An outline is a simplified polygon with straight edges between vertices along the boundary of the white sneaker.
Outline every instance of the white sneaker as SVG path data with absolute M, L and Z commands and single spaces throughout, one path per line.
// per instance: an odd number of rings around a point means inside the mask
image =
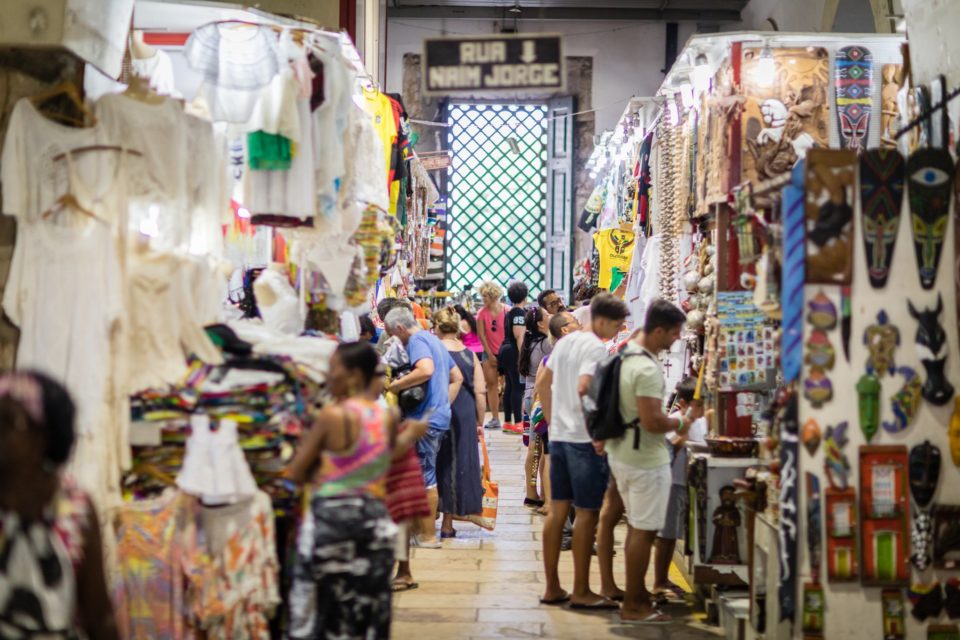
M 493 418 L 487 422 L 484 427 L 486 429 L 501 429 L 501 423 L 497 418 Z

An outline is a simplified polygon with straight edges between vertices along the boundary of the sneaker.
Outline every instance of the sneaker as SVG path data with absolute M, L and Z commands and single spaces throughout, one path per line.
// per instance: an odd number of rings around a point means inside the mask
M 518 424 L 508 423 L 503 424 L 503 432 L 518 435 L 523 435 L 523 426 Z
M 572 548 L 572 536 L 568 537 L 564 536 L 561 542 L 561 551 L 570 551 Z
M 501 424 L 497 418 L 493 418 L 487 422 L 484 427 L 486 429 L 501 429 Z

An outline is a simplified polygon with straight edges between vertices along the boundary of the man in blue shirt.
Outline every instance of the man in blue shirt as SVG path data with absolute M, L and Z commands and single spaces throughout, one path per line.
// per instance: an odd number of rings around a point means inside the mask
M 441 545 L 436 537 L 435 525 L 438 502 L 436 461 L 442 438 L 449 432 L 451 417 L 451 402 L 456 398 L 464 379 L 462 374 L 445 347 L 435 335 L 421 329 L 409 308 L 401 307 L 390 310 L 384 321 L 388 333 L 402 342 L 406 349 L 413 369 L 410 373 L 393 382 L 387 390 L 395 393 L 427 383 L 424 401 L 407 416 L 413 419 L 426 419 L 428 423 L 428 432 L 416 445 L 426 487 L 432 514 L 421 521 L 419 535 L 414 541 L 414 545 L 435 548 Z

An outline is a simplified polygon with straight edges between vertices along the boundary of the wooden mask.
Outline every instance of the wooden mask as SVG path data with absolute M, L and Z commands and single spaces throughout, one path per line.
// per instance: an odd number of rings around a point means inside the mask
M 870 282 L 874 288 L 882 288 L 886 285 L 897 239 L 903 198 L 905 165 L 903 158 L 895 149 L 872 149 L 864 152 L 860 159 L 860 188 L 864 244 Z
M 860 46 L 850 46 L 839 49 L 835 54 L 834 81 L 836 93 L 836 108 L 842 149 L 860 150 L 866 148 L 872 107 L 873 90 L 872 85 L 873 69 L 872 54 L 867 48 Z
M 940 256 L 948 225 L 948 218 L 954 170 L 953 161 L 947 149 L 925 148 L 916 151 L 907 159 L 906 173 L 909 189 L 909 199 L 911 214 L 911 224 L 921 285 L 925 289 L 932 289 L 935 284 Z
M 954 394 L 954 387 L 946 377 L 945 368 L 948 352 L 946 332 L 938 319 L 943 310 L 942 296 L 938 295 L 936 308 L 917 311 L 908 299 L 908 307 L 910 314 L 919 322 L 916 337 L 916 344 L 919 357 L 927 373 L 927 379 L 923 386 L 923 397 L 933 405 L 942 406 L 950 402 Z
M 917 506 L 922 509 L 928 508 L 932 500 L 938 485 L 941 466 L 941 453 L 938 447 L 927 440 L 911 449 L 909 456 L 909 477 L 911 493 Z
M 830 284 L 847 285 L 851 283 L 852 275 L 854 223 L 853 208 L 853 191 L 857 158 L 853 152 L 828 149 L 812 149 L 807 153 L 806 166 L 806 205 L 805 209 L 806 251 L 805 275 L 807 284 Z

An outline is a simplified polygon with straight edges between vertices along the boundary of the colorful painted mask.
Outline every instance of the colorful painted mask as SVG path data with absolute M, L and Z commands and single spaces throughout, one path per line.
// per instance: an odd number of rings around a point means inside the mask
M 909 188 L 909 200 L 911 212 L 911 224 L 921 285 L 925 289 L 931 289 L 935 284 L 940 256 L 947 229 L 954 168 L 952 158 L 947 150 L 936 148 L 923 148 L 913 153 L 907 161 L 906 171 Z
M 804 424 L 801 433 L 801 441 L 811 456 L 815 455 L 821 440 L 821 432 L 820 427 L 816 420 L 810 418 Z
M 814 408 L 820 408 L 833 397 L 833 390 L 832 383 L 821 370 L 812 370 L 810 374 L 804 382 L 804 395 L 810 401 Z
M 880 403 L 879 399 L 881 388 L 880 378 L 872 374 L 863 374 L 856 385 L 858 396 L 858 406 L 860 426 L 868 443 L 879 429 L 880 419 Z
M 872 55 L 868 48 L 860 46 L 841 47 L 835 54 L 834 79 L 836 95 L 836 108 L 842 149 L 860 150 L 866 147 L 872 108 L 873 90 L 872 86 L 873 68 Z
M 909 476 L 911 493 L 916 504 L 919 508 L 926 509 L 931 503 L 938 484 L 941 465 L 941 453 L 939 448 L 927 440 L 911 449 L 909 457 Z
M 882 377 L 889 372 L 892 376 L 896 369 L 895 356 L 895 349 L 900 343 L 899 330 L 893 325 L 889 323 L 888 316 L 882 309 L 877 316 L 877 323 L 866 327 L 863 340 L 869 351 L 869 355 L 866 365 L 867 372 Z
M 811 333 L 806 344 L 807 350 L 806 362 L 811 368 L 823 370 L 830 370 L 834 367 L 835 357 L 835 351 L 826 333 L 818 329 L 814 329 Z
M 847 456 L 843 453 L 842 449 L 847 443 L 846 431 L 849 424 L 845 421 L 834 427 L 828 426 L 824 442 L 825 470 L 827 478 L 832 488 L 841 490 L 845 490 L 849 484 L 847 478 L 850 469 L 850 465 Z
M 896 433 L 904 430 L 911 424 L 918 410 L 922 400 L 922 382 L 916 372 L 911 367 L 901 366 L 897 372 L 905 378 L 904 386 L 891 397 L 891 407 L 895 418 L 893 422 L 883 421 L 883 428 L 890 433 Z
M 861 154 L 860 167 L 860 180 L 863 236 L 870 283 L 875 288 L 883 288 L 887 281 L 897 239 L 903 198 L 905 165 L 903 158 L 895 149 L 870 149 Z
M 908 300 L 908 308 L 911 314 L 919 323 L 916 338 L 917 353 L 927 373 L 927 379 L 923 386 L 923 398 L 937 406 L 943 406 L 953 398 L 954 388 L 945 375 L 945 365 L 948 355 L 946 333 L 939 321 L 939 317 L 943 310 L 942 298 L 938 293 L 937 306 L 934 310 L 928 309 L 918 312 Z
M 837 324 L 837 311 L 836 307 L 830 298 L 821 290 L 817 295 L 808 302 L 809 312 L 807 318 L 808 322 L 815 328 L 824 331 L 828 331 L 834 329 Z

